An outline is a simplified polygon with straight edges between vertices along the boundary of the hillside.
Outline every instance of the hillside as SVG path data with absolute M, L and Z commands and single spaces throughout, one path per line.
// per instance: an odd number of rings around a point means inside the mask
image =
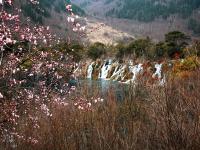
M 200 6 L 200 1 L 198 0 L 174 0 L 176 1 L 170 0 L 162 0 L 164 1 L 156 0 L 104 0 L 73 0 L 72 2 L 78 4 L 82 7 L 87 9 L 91 11 L 93 6 L 93 14 L 95 15 L 99 15 L 110 16 L 120 18 L 134 19 L 140 21 L 146 21 L 144 22 L 152 21 L 160 17 L 165 19 L 170 16 L 173 15 L 177 14 L 181 17 L 183 18 L 187 18 L 191 16 L 195 10 L 199 8 Z
M 110 2 L 109 3 L 115 2 L 117 6 L 116 8 L 113 8 L 107 12 L 106 11 L 106 15 L 110 16 L 114 16 L 120 18 L 124 18 L 133 19 L 146 22 L 155 20 L 156 18 L 160 18 L 160 17 L 165 19 L 170 16 L 173 15 L 177 14 L 179 17 L 183 18 L 187 18 L 191 16 L 194 10 L 198 9 L 200 5 L 200 1 L 198 0 L 189 0 L 191 1 L 185 0 L 175 0 L 177 1 L 169 0 L 162 1 L 156 0 L 135 0 L 129 1 L 131 0 L 126 0 L 118 1 L 110 0 L 106 2 Z
M 70 1 L 62 0 L 39 0 L 39 4 L 36 6 L 25 0 L 18 0 L 14 1 L 14 7 L 20 8 L 21 10 L 21 14 L 20 14 L 22 22 L 26 22 L 26 21 L 28 17 L 32 25 L 42 25 L 49 26 L 51 31 L 59 37 L 65 38 L 67 35 L 67 33 L 72 34 L 67 23 L 67 14 L 66 7 L 65 9 L 66 4 L 70 3 Z M 74 13 L 78 15 L 83 16 L 85 15 L 85 12 L 79 7 L 73 4 L 72 8 L 73 8 Z M 10 9 L 12 12 L 12 8 L 8 6 L 7 5 L 7 9 Z
M 104 19 L 106 23 L 113 27 L 124 31 L 137 37 L 143 37 L 148 35 L 156 40 L 163 39 L 165 33 L 174 30 L 180 30 L 187 33 L 194 37 L 199 36 L 200 32 L 200 24 L 199 20 L 200 16 L 200 0 L 178 0 L 174 1 L 170 0 L 162 0 L 164 1 L 156 0 L 97 0 L 72 0 L 73 3 L 75 3 L 85 10 L 86 12 L 94 17 Z
M 186 1 L 183 3 L 179 0 L 174 1 L 170 0 L 161 1 L 155 0 L 134 0 L 130 1 L 126 0 L 76 0 L 69 1 L 61 0 L 40 0 L 38 7 L 32 7 L 32 5 L 26 1 L 22 0 L 16 0 L 15 3 L 22 11 L 23 20 L 30 18 L 32 24 L 36 24 L 50 26 L 51 31 L 57 35 L 57 36 L 66 38 L 68 34 L 75 36 L 73 32 L 71 32 L 70 27 L 66 21 L 67 17 L 65 7 L 66 4 L 72 2 L 73 8 L 74 13 L 80 16 L 85 16 L 81 19 L 84 20 L 84 24 L 88 25 L 87 30 L 87 36 L 86 40 L 90 41 L 99 41 L 105 43 L 112 43 L 126 39 L 130 37 L 141 38 L 148 36 L 155 41 L 163 40 L 165 33 L 175 30 L 179 30 L 189 35 L 194 38 L 199 37 L 200 31 L 200 11 L 199 7 L 200 3 L 198 0 Z M 95 29 L 99 24 L 104 24 L 104 27 L 94 31 L 91 29 Z M 106 35 L 110 32 L 109 36 Z
M 69 35 L 71 40 L 80 41 L 80 38 L 83 39 L 88 42 L 95 42 L 97 41 L 102 42 L 108 44 L 115 43 L 119 41 L 121 41 L 125 39 L 134 38 L 134 36 L 130 35 L 127 33 L 117 29 L 112 28 L 112 26 L 107 25 L 102 22 L 102 20 L 100 20 L 86 16 L 85 12 L 82 8 L 82 6 L 79 6 L 73 3 L 69 0 L 65 1 L 66 0 L 39 0 L 39 4 L 38 5 L 34 5 L 27 0 L 15 0 L 13 6 L 17 8 L 21 9 L 20 16 L 21 21 L 22 23 L 23 21 L 22 26 L 27 24 L 27 23 L 31 26 L 40 25 L 49 26 L 50 31 L 58 37 L 62 38 L 63 39 L 68 39 Z M 86 25 L 87 26 L 86 30 L 86 34 L 84 34 L 84 38 L 78 34 L 73 32 L 72 30 L 73 26 L 73 24 L 67 22 L 68 13 L 65 8 L 66 4 L 72 4 L 72 8 L 74 14 L 80 16 L 77 20 L 80 24 L 84 26 Z M 6 5 L 6 8 L 8 12 L 16 11 L 12 9 L 14 8 L 7 5 Z M 98 28 L 103 24 L 104 24 L 103 28 Z

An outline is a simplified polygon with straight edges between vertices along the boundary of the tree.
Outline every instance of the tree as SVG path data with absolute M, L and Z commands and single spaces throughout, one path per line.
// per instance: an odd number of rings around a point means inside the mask
M 115 47 L 115 48 L 117 52 L 116 56 L 117 58 L 121 58 L 125 56 L 127 52 L 127 50 L 126 45 L 122 43 L 118 43 Z
M 167 50 L 166 45 L 166 43 L 162 42 L 160 42 L 156 44 L 155 47 L 155 57 L 157 58 L 165 56 Z
M 183 55 L 183 49 L 189 44 L 187 43 L 190 38 L 183 33 L 179 31 L 174 31 L 167 33 L 165 36 L 165 42 L 167 43 L 168 51 L 168 56 L 172 58 L 177 57 L 182 57 Z
M 106 54 L 106 47 L 103 43 L 97 42 L 93 44 L 88 48 L 88 53 L 87 51 L 88 56 L 94 60 L 101 57 L 102 55 Z
M 127 46 L 127 51 L 128 53 L 132 53 L 133 54 L 137 57 L 147 56 L 148 58 L 149 54 L 149 51 L 148 51 L 152 44 L 150 39 L 148 37 L 145 39 L 139 39 L 132 42 Z
M 0 75 L 0 113 L 1 111 L 0 120 L 0 149 L 5 145 L 6 149 L 12 149 L 14 144 L 14 148 L 18 149 L 18 141 L 23 143 L 26 142 L 30 144 L 36 144 L 38 141 L 34 134 L 26 134 L 22 129 L 23 124 L 32 129 L 33 133 L 36 131 L 35 129 L 40 127 L 37 122 L 32 120 L 37 120 L 39 113 L 45 117 L 51 117 L 53 107 L 49 106 L 66 105 L 65 99 L 68 98 L 72 90 L 68 85 L 70 76 L 77 66 L 74 62 L 74 54 L 72 57 L 69 53 L 48 45 L 54 44 L 52 40 L 56 37 L 51 35 L 48 27 L 33 25 L 30 28 L 29 19 L 22 25 L 20 18 L 20 12 L 13 3 L 13 0 L 0 0 Z M 77 20 L 71 9 L 72 5 L 67 5 L 66 8 L 69 13 L 70 11 L 70 22 L 73 26 L 77 27 Z M 33 0 L 27 0 L 32 5 L 39 4 L 39 1 Z M 80 49 L 79 45 L 70 47 L 76 50 Z M 5 9 L 5 5 L 7 5 L 11 8 L 16 8 L 9 10 Z M 80 31 L 81 27 L 79 23 L 77 30 Z M 29 47 L 31 43 L 34 48 Z M 28 51 L 23 51 L 23 49 L 28 49 Z M 21 54 L 15 52 L 19 50 Z M 62 39 L 57 39 L 57 42 Z M 26 0 L 23 0 L 24 4 Z

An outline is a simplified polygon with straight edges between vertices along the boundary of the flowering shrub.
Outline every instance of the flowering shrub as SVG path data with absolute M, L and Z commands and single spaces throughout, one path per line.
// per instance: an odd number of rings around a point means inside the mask
M 66 54 L 53 50 L 47 51 L 36 51 L 35 53 L 26 55 L 22 58 L 19 58 L 13 54 L 9 55 L 1 67 L 0 92 L 1 90 L 1 112 L 6 115 L 1 116 L 0 125 L 0 131 L 1 139 L 5 139 L 4 135 L 9 135 L 9 137 L 19 135 L 16 128 L 18 120 L 20 117 L 28 119 L 37 117 L 36 113 L 43 112 L 47 116 L 51 116 L 49 105 L 54 103 L 56 99 L 64 100 L 60 97 L 67 96 L 70 92 L 70 87 L 68 87 L 68 81 L 71 70 L 74 64 L 70 63 L 72 58 Z M 39 125 L 31 124 L 34 126 L 38 126 Z M 25 124 L 29 124 L 25 122 Z
M 76 87 L 71 87 L 68 83 L 71 75 L 76 65 L 74 62 L 74 53 L 70 53 L 71 50 L 68 48 L 60 50 L 56 47 L 50 47 L 38 48 L 42 46 L 50 45 L 57 39 L 49 32 L 49 27 L 39 26 L 29 27 L 29 18 L 27 21 L 27 25 L 23 26 L 20 25 L 20 9 L 16 9 L 13 11 L 13 15 L 4 10 L 4 4 L 12 5 L 14 0 L 6 0 L 4 1 L 0 0 L 0 6 L 2 9 L 0 12 L 0 47 L 1 51 L 0 64 L 0 110 L 1 114 L 0 119 L 0 145 L 8 145 L 14 148 L 17 146 L 17 141 L 29 143 L 33 144 L 37 144 L 38 142 L 37 136 L 31 133 L 23 133 L 25 128 L 31 128 L 33 133 L 40 127 L 39 123 L 41 118 L 47 118 L 52 117 L 54 108 L 58 106 L 71 106 L 83 110 L 92 110 L 92 104 L 85 99 L 76 97 L 76 99 L 69 104 L 69 97 L 74 91 Z M 66 8 L 70 15 L 67 22 L 72 23 L 73 30 L 82 32 L 86 29 L 80 25 L 76 20 L 79 16 L 74 15 L 71 8 L 71 5 L 67 5 Z M 30 0 L 28 1 L 34 5 L 40 4 L 38 0 Z M 97 101 L 102 101 L 101 99 Z

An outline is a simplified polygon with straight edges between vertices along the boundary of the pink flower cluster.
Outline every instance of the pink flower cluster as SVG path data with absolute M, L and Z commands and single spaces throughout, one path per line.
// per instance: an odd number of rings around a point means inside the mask
M 5 0 L 5 3 L 8 3 L 10 6 L 13 2 L 13 0 Z M 3 4 L 3 1 L 1 0 L 0 3 L 1 4 Z
M 18 14 L 14 15 L 12 15 L 10 14 L 5 11 L 1 11 L 0 14 L 0 19 L 2 23 L 1 22 L 0 29 L 0 47 L 5 46 L 3 45 L 9 44 L 16 43 L 16 40 L 13 39 L 13 33 L 15 33 L 19 31 L 19 16 Z
M 11 144 L 17 140 L 33 144 L 37 144 L 39 142 L 37 138 L 29 135 L 25 135 L 17 130 L 21 124 L 18 124 L 22 118 L 26 120 L 23 121 L 23 126 L 31 129 L 37 131 L 40 127 L 39 120 L 39 116 L 47 119 L 54 116 L 55 110 L 54 108 L 62 108 L 83 111 L 83 112 L 94 111 L 104 100 L 100 98 L 92 98 L 88 99 L 77 96 L 74 99 L 73 96 L 76 91 L 76 87 L 72 86 L 72 87 L 69 86 L 68 81 L 70 72 L 73 72 L 74 64 L 71 56 L 57 50 L 53 49 L 54 50 L 38 51 L 32 55 L 28 54 L 27 60 L 24 60 L 24 57 L 19 57 L 13 54 L 11 54 L 0 68 L 0 80 L 7 84 L 2 89 L 2 83 L 0 82 L 0 101 L 4 103 L 0 103 L 0 110 L 1 114 L 3 114 L 0 118 L 0 140 L 2 139 L 7 140 L 6 136 L 12 137 Z M 28 68 L 24 68 L 23 66 L 26 61 L 33 63 Z
M 24 57 L 19 57 L 13 54 L 10 54 L 0 68 L 0 110 L 1 114 L 0 119 L 0 141 L 6 135 L 18 138 L 32 142 L 36 140 L 29 140 L 23 135 L 16 130 L 19 125 L 18 123 L 22 116 L 27 119 L 26 126 L 30 126 L 34 129 L 40 128 L 37 119 L 37 115 L 42 114 L 48 118 L 52 116 L 52 111 L 51 109 L 53 105 L 60 105 L 67 106 L 67 98 L 69 94 L 72 89 L 68 85 L 68 75 L 73 67 L 72 57 L 68 56 L 61 52 L 54 50 L 44 52 L 46 51 L 39 51 L 32 56 L 28 55 L 29 57 L 28 62 L 32 62 L 30 68 L 23 68 Z M 4 82 L 7 85 L 3 85 Z
M 101 98 L 93 98 L 93 96 L 90 100 L 83 98 L 76 98 L 73 105 L 78 109 L 84 111 L 89 111 L 94 110 L 96 105 L 103 102 L 105 100 Z
M 66 9 L 70 14 L 71 15 L 67 17 L 67 20 L 69 24 L 70 22 L 72 26 L 72 30 L 75 32 L 80 32 L 80 36 L 81 35 L 85 32 L 86 26 L 82 26 L 78 21 L 79 17 L 80 18 L 78 15 L 74 15 L 72 8 L 72 5 L 70 4 L 68 5 L 66 5 Z
M 21 140 L 29 143 L 36 144 L 40 141 L 33 136 L 25 135 L 18 130 L 22 124 L 18 123 L 23 121 L 23 126 L 36 130 L 40 128 L 38 115 L 48 119 L 53 116 L 53 108 L 63 106 L 72 106 L 80 110 L 92 110 L 98 103 L 103 102 L 103 99 L 98 98 L 89 100 L 77 97 L 71 104 L 69 101 L 71 95 L 76 89 L 74 86 L 70 87 L 68 83 L 70 76 L 73 71 L 75 64 L 73 61 L 73 56 L 70 56 L 66 51 L 59 51 L 56 49 L 51 49 L 47 48 L 44 50 L 40 50 L 36 49 L 30 53 L 23 53 L 19 55 L 14 52 L 4 55 L 6 48 L 11 48 L 12 44 L 27 42 L 36 45 L 41 43 L 49 45 L 56 39 L 55 35 L 51 35 L 49 27 L 39 26 L 30 27 L 28 18 L 27 21 L 24 25 L 21 25 L 20 18 L 21 9 L 14 9 L 13 15 L 2 9 L 0 12 L 0 23 L 1 21 L 0 30 L 0 110 L 1 114 L 0 119 L 0 143 L 2 142 L 15 144 L 16 141 Z M 69 13 L 70 11 L 70 18 L 68 18 L 68 22 L 72 23 L 73 29 L 75 31 L 84 31 L 86 27 L 80 25 L 77 20 L 79 17 L 73 14 L 71 5 L 67 5 L 66 8 Z M 0 0 L 0 7 L 6 3 L 13 5 L 13 0 Z M 30 3 L 35 4 L 39 4 L 39 1 L 35 0 L 29 0 Z M 23 50 L 23 46 L 19 45 L 18 47 L 11 50 L 15 51 L 16 49 Z
M 39 44 L 40 43 L 47 44 L 54 41 L 55 43 L 55 35 L 51 35 L 50 30 L 49 32 L 49 27 L 39 26 L 30 27 L 29 25 L 29 21 L 30 21 L 27 17 L 27 22 L 22 24 L 20 21 L 20 16 L 21 10 L 16 8 L 16 9 L 13 10 L 13 14 L 9 13 L 3 9 L 1 9 L 0 14 L 0 23 L 1 21 L 0 30 L 0 47 L 2 55 L 4 50 L 5 50 L 5 47 L 9 47 L 9 45 L 19 42 L 27 41 L 35 45 Z M 2 5 L 5 3 L 9 3 L 7 4 L 12 5 L 13 1 L 11 0 L 5 0 L 3 4 L 3 1 L 0 1 L 0 4 Z M 31 0 L 29 1 L 33 4 L 39 4 L 39 2 L 35 0 Z M 2 59 L 1 61 L 0 59 L 0 65 L 1 63 Z M 2 8 L 4 8 L 3 5 Z
M 49 30 L 49 29 L 48 25 L 47 27 L 41 26 L 35 26 L 31 28 L 30 27 L 26 27 L 21 30 L 20 37 L 21 40 L 25 40 L 30 42 L 35 45 L 39 44 L 40 43 L 47 44 L 47 42 L 49 43 L 54 41 L 56 39 L 55 35 L 52 35 Z

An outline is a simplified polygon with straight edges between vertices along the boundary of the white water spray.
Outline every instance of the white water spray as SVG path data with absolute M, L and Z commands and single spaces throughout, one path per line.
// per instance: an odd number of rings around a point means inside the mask
M 93 68 L 94 62 L 93 62 L 88 66 L 87 73 L 87 78 L 91 79 L 92 77 Z

